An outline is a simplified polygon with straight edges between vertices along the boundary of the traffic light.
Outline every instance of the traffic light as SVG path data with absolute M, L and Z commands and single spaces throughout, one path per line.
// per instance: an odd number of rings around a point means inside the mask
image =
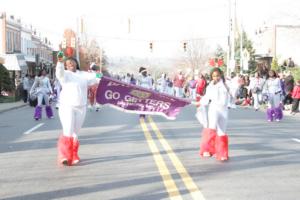
M 187 48 L 187 42 L 184 42 L 183 45 L 184 52 L 186 52 Z
M 154 43 L 150 42 L 149 47 L 150 47 L 150 51 L 153 51 L 153 44 Z

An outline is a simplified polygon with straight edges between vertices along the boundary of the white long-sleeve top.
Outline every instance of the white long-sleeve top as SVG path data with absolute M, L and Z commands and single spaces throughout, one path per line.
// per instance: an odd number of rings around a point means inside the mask
M 208 86 L 207 86 L 205 95 L 201 98 L 200 103 L 200 105 L 207 106 L 209 103 L 210 107 L 211 108 L 212 108 L 220 110 L 227 110 L 228 108 L 229 98 L 229 94 L 228 90 L 225 86 L 222 80 L 221 79 L 218 83 L 214 84 L 212 80 Z
M 23 89 L 26 90 L 30 90 L 31 88 L 29 81 L 29 78 L 28 77 L 24 77 L 23 82 Z
M 160 92 L 166 92 L 167 90 L 167 80 L 163 77 L 162 77 L 157 80 L 158 88 Z
M 86 106 L 87 104 L 87 94 L 88 86 L 91 85 L 95 84 L 98 82 L 96 77 L 94 73 L 89 73 L 84 71 L 80 71 L 78 70 L 74 72 L 67 70 L 64 69 L 64 65 L 62 62 L 58 62 L 56 68 L 56 76 L 62 86 L 62 90 L 60 94 L 60 105 L 75 106 Z
M 278 94 L 280 93 L 282 89 L 281 88 L 280 79 L 278 78 L 271 78 L 267 79 L 265 84 L 264 87 L 264 93 L 274 94 Z
M 152 89 L 152 81 L 151 77 L 147 76 L 145 78 L 144 76 L 140 74 L 137 78 L 137 85 L 141 86 L 145 88 Z
M 49 93 L 53 93 L 53 92 L 50 82 L 49 78 L 46 76 L 42 76 L 38 77 L 35 77 L 35 79 L 30 91 L 31 94 L 35 88 L 36 90 L 37 93 L 42 93 L 46 94 Z
M 253 78 L 250 80 L 250 84 L 249 87 L 251 90 L 257 87 L 258 88 L 261 90 L 262 90 L 265 83 L 265 79 L 258 77 L 260 78 L 255 78 L 257 77 Z

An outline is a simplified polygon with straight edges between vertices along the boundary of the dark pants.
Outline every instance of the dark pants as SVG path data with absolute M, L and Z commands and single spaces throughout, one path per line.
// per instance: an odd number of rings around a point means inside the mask
M 28 97 L 28 91 L 27 90 L 23 90 L 23 99 L 24 103 L 27 103 Z
M 299 110 L 299 103 L 300 99 L 293 99 L 292 108 L 292 112 L 298 112 Z
M 292 104 L 293 100 L 293 97 L 292 99 L 291 94 L 287 94 L 284 99 L 283 102 L 284 105 Z

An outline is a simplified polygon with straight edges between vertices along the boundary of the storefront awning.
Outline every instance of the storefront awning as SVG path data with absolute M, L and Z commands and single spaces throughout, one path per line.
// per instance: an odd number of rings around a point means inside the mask
M 4 58 L 4 57 L 0 55 L 0 64 L 4 64 L 5 59 Z
M 34 56 L 23 56 L 25 57 L 25 61 L 28 62 L 30 62 L 35 63 L 36 61 Z
M 27 70 L 27 66 L 26 61 L 23 54 L 7 54 L 3 56 L 5 59 L 3 64 L 7 70 L 16 71 L 25 71 Z

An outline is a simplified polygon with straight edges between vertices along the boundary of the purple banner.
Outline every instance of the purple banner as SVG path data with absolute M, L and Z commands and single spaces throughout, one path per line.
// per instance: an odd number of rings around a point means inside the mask
M 120 109 L 123 111 L 132 113 L 141 114 L 160 115 L 165 117 L 168 119 L 174 119 L 179 112 L 181 108 L 191 103 L 190 101 L 165 94 L 159 93 L 158 92 L 123 82 L 110 78 L 106 77 L 102 77 L 97 90 L 96 99 L 98 103 L 103 105 L 108 104 L 115 108 Z

